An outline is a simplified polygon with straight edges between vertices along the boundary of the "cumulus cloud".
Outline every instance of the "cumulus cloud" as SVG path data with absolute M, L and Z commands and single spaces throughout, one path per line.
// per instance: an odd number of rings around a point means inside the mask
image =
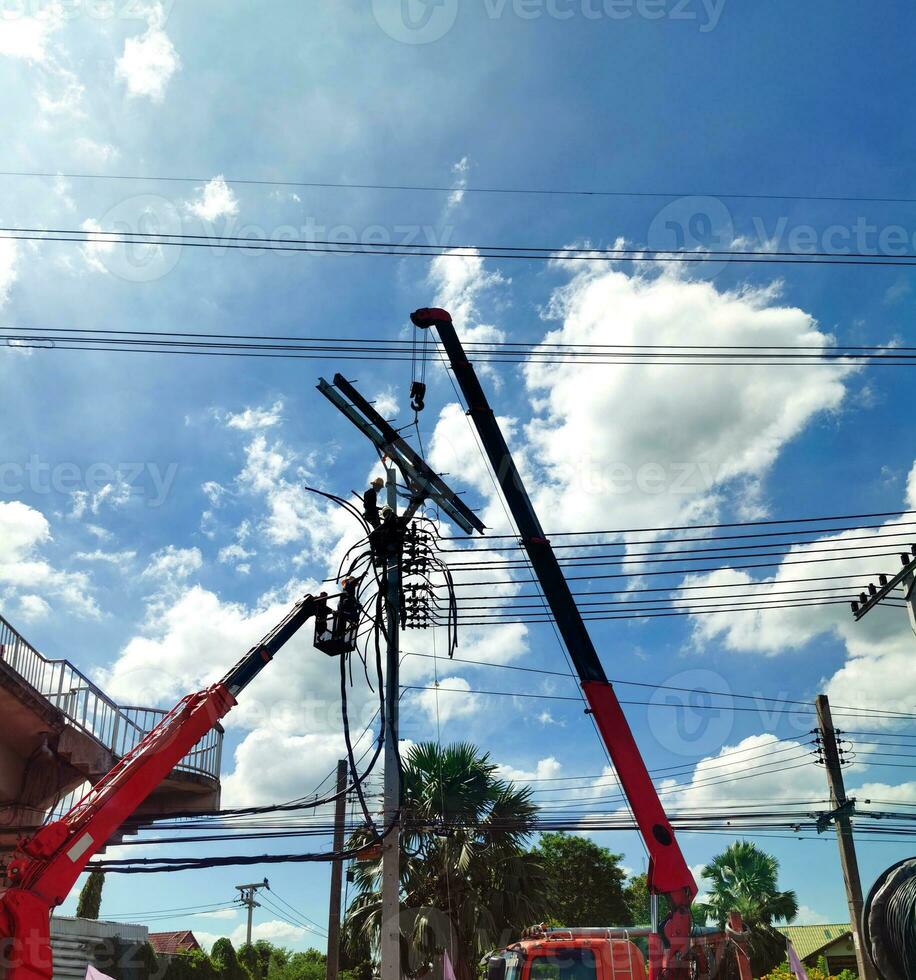
M 468 182 L 468 178 L 470 171 L 470 162 L 469 157 L 465 156 L 452 166 L 453 189 L 449 196 L 447 204 L 446 213 L 447 213 L 459 206 L 463 202 Z
M 162 102 L 169 82 L 174 74 L 180 67 L 180 59 L 171 40 L 164 30 L 165 14 L 162 3 L 155 3 L 146 9 L 147 28 L 141 35 L 125 39 L 123 51 L 116 64 L 115 71 L 116 77 L 125 83 L 128 96 L 147 98 L 154 102 Z
M 479 708 L 474 702 L 477 698 L 467 694 L 472 688 L 466 679 L 457 676 L 445 678 L 432 685 L 435 689 L 417 692 L 415 703 L 424 711 L 429 722 L 444 724 L 452 720 L 473 715 Z
M 845 645 L 847 661 L 820 685 L 835 704 L 867 709 L 911 711 L 916 699 L 916 676 L 911 668 L 913 636 L 906 612 L 893 606 L 880 606 L 858 623 L 849 615 L 848 594 L 882 572 L 899 568 L 898 553 L 907 549 L 908 534 L 901 535 L 892 522 L 872 529 L 857 529 L 829 535 L 789 549 L 771 576 L 755 579 L 748 570 L 726 569 L 685 578 L 683 583 L 703 590 L 689 593 L 695 598 L 678 602 L 684 608 L 698 608 L 704 602 L 696 597 L 749 591 L 747 583 L 764 582 L 753 587 L 755 598 L 779 606 L 781 593 L 791 595 L 801 587 L 796 580 L 806 575 L 804 562 L 817 559 L 817 576 L 841 576 L 821 587 L 821 600 L 815 604 L 730 615 L 726 613 L 708 613 L 694 619 L 693 642 L 700 649 L 715 640 L 731 650 L 775 656 L 802 649 L 818 637 L 831 634 Z M 861 715 L 869 724 L 892 725 L 891 719 Z M 864 554 L 872 557 L 847 557 Z
M 218 554 L 218 561 L 223 564 L 234 563 L 252 557 L 255 553 L 247 550 L 240 544 L 236 543 L 223 547 Z
M 435 292 L 434 305 L 449 311 L 459 328 L 462 340 L 468 343 L 502 341 L 506 339 L 505 332 L 494 325 L 483 321 L 480 314 L 480 303 L 494 288 L 506 286 L 511 282 L 496 271 L 487 270 L 484 259 L 474 250 L 466 254 L 457 255 L 450 252 L 432 259 L 427 280 Z M 499 377 L 484 363 L 477 368 L 495 380 Z
M 51 607 L 41 596 L 30 594 L 26 594 L 19 597 L 19 614 L 25 621 L 30 622 L 38 621 L 47 617 L 51 611 Z
M 390 419 L 396 417 L 398 412 L 398 403 L 396 389 L 391 385 L 375 394 L 373 400 L 375 405 L 375 409 L 384 417 Z
M 258 433 L 246 447 L 245 465 L 238 478 L 238 485 L 243 492 L 262 497 L 267 507 L 267 513 L 261 523 L 262 530 L 269 542 L 279 546 L 303 541 L 312 552 L 329 545 L 334 537 L 325 509 L 315 498 L 304 490 L 302 485 L 309 474 L 309 467 L 299 463 L 296 455 L 279 441 L 269 442 L 264 434 Z
M 206 222 L 211 222 L 221 217 L 230 217 L 238 214 L 238 199 L 221 174 L 209 181 L 200 191 L 199 196 L 187 204 L 188 212 Z M 246 428 L 240 424 L 235 427 Z M 257 426 L 249 425 L 249 429 Z M 234 416 L 238 419 L 244 416 Z
M 540 485 L 536 503 L 543 513 L 564 513 L 564 530 L 604 528 L 612 505 L 616 527 L 680 525 L 715 515 L 726 496 L 740 500 L 749 485 L 753 496 L 781 451 L 819 416 L 838 409 L 846 393 L 844 382 L 853 368 L 827 372 L 816 366 L 774 372 L 769 366 L 685 367 L 658 363 L 619 365 L 591 379 L 591 367 L 529 362 L 523 372 L 536 415 L 524 430 L 532 456 L 538 461 Z M 712 283 L 685 280 L 666 274 L 646 277 L 610 270 L 585 270 L 553 294 L 546 316 L 561 323 L 542 339 L 551 344 L 746 344 L 825 346 L 833 341 L 804 310 L 779 304 L 775 288 L 721 292 Z
M 202 567 L 203 561 L 199 548 L 180 548 L 170 545 L 152 555 L 148 564 L 142 573 L 143 577 L 155 579 L 168 583 L 174 583 L 186 580 L 193 572 L 198 570 Z
M 130 563 L 136 556 L 136 552 L 131 550 L 126 550 L 115 552 L 107 552 L 101 549 L 96 549 L 90 552 L 78 552 L 73 555 L 74 560 L 83 562 L 104 563 L 118 566 L 122 566 Z
M 15 241 L 9 239 L 0 242 L 0 307 L 8 301 L 10 290 L 17 277 L 17 249 Z
M 102 234 L 103 230 L 101 224 L 95 219 L 90 218 L 83 221 L 81 225 L 82 230 L 88 233 L 86 243 L 80 246 L 80 251 L 87 266 L 97 272 L 108 273 L 108 268 L 105 261 L 106 256 L 110 256 L 115 246 L 113 242 L 106 236 Z
M 0 596 L 9 599 L 19 596 L 19 611 L 27 618 L 38 619 L 47 612 L 47 597 L 58 598 L 76 614 L 94 618 L 101 614 L 92 596 L 90 579 L 85 573 L 64 571 L 55 568 L 41 556 L 41 550 L 51 542 L 51 529 L 46 517 L 38 511 L 19 501 L 0 502 Z
M 308 934 L 307 930 L 279 920 L 272 920 L 265 922 L 255 923 L 252 928 L 252 941 L 265 940 L 280 946 L 302 946 L 302 941 Z M 217 940 L 223 937 L 224 933 L 213 933 L 203 930 L 195 929 L 194 934 L 203 947 L 209 950 Z M 228 937 L 235 947 L 239 947 L 246 942 L 247 935 L 246 931 L 247 926 L 243 924 L 235 928 Z
M 0 56 L 4 56 L 40 64 L 46 64 L 51 58 L 50 43 L 53 36 L 63 24 L 63 9 L 58 4 L 49 4 L 32 14 L 25 13 L 27 5 L 13 5 L 12 9 L 6 7 L 0 15 Z
M 282 420 L 283 401 L 277 401 L 271 407 L 247 408 L 243 412 L 228 415 L 226 419 L 226 425 L 230 428 L 246 431 L 268 428 L 278 425 Z

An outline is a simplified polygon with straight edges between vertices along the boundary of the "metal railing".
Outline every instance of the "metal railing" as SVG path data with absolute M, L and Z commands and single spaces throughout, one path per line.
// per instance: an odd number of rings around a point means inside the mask
M 8 665 L 30 686 L 65 715 L 70 722 L 103 745 L 119 759 L 133 750 L 145 735 L 157 725 L 168 712 L 162 709 L 118 705 L 68 661 L 47 659 L 21 636 L 4 618 L 0 615 L 0 659 Z M 213 727 L 177 765 L 175 769 L 219 779 L 223 732 Z

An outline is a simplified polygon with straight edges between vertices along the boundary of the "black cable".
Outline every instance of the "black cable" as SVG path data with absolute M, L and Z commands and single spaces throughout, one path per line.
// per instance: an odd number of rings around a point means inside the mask
M 90 232 L 74 229 L 49 229 L 43 234 L 22 233 L 26 229 L 0 228 L 0 239 L 81 244 L 131 244 L 271 252 L 376 256 L 464 258 L 483 258 L 521 261 L 689 264 L 701 263 L 781 265 L 916 267 L 916 256 L 896 258 L 860 253 L 854 259 L 830 254 L 829 258 L 803 253 L 787 253 L 780 257 L 770 252 L 706 252 L 693 255 L 641 249 L 637 255 L 596 254 L 594 249 L 577 250 L 560 248 L 535 251 L 490 251 L 476 246 L 464 251 L 440 247 L 435 251 L 418 251 L 416 246 L 400 245 L 393 247 L 376 243 L 359 243 L 358 247 L 330 246 L 319 244 L 289 245 L 273 240 L 244 238 L 240 241 L 215 236 L 201 242 L 186 235 L 163 235 L 123 232 Z
M 793 524 L 804 524 L 859 520 L 869 520 L 906 515 L 916 515 L 916 510 L 896 510 L 896 511 L 782 519 L 772 519 L 709 524 L 693 524 L 663 527 L 635 527 L 604 530 L 574 531 L 545 531 L 547 538 L 562 537 L 572 537 L 588 535 L 616 535 L 659 532 L 709 530 L 724 528 L 760 527 Z M 472 535 L 453 535 L 441 539 L 448 541 L 479 541 L 479 537 Z M 519 534 L 487 534 L 486 540 L 506 539 L 506 538 L 518 540 Z
M 605 197 L 664 199 L 702 196 L 730 200 L 814 201 L 832 203 L 868 203 L 909 204 L 916 203 L 916 199 L 904 197 L 838 196 L 765 193 L 748 193 L 649 191 L 590 189 L 504 187 L 495 186 L 466 186 L 461 188 L 462 194 Z M 398 192 L 455 193 L 456 187 L 422 184 L 358 183 L 326 181 L 302 181 L 259 178 L 222 177 L 226 184 L 257 186 L 355 190 L 377 190 Z M 108 174 L 47 172 L 37 171 L 0 171 L 2 177 L 78 180 L 96 180 L 208 184 L 213 177 Z

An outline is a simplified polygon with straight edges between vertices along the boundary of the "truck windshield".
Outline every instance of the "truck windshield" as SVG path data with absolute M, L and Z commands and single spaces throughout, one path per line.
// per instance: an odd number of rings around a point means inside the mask
M 596 965 L 594 953 L 587 949 L 568 949 L 535 955 L 530 962 L 529 980 L 596 980 Z

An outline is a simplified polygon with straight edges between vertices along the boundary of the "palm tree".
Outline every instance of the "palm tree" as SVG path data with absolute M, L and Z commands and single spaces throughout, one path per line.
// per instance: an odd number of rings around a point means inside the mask
M 497 767 L 469 743 L 445 746 L 429 743 L 412 746 L 403 761 L 401 862 L 400 866 L 402 959 L 405 973 L 416 976 L 430 968 L 436 956 L 447 950 L 459 980 L 474 980 L 477 963 L 484 953 L 517 937 L 518 931 L 544 917 L 546 880 L 536 857 L 524 851 L 537 812 L 528 788 L 519 789 L 496 776 Z M 365 959 L 368 952 L 377 950 L 381 915 L 381 860 L 357 863 L 354 880 L 357 893 L 346 914 L 345 935 L 350 952 Z M 349 846 L 361 846 L 373 841 L 368 829 L 354 833 Z
M 798 901 L 794 891 L 781 891 L 778 887 L 779 861 L 750 842 L 737 841 L 703 868 L 703 877 L 710 881 L 712 886 L 705 902 L 699 905 L 699 909 L 723 928 L 731 911 L 738 911 L 751 935 L 749 944 L 754 976 L 761 976 L 784 958 L 785 940 L 773 927 L 773 921 L 791 922 L 798 913 Z

